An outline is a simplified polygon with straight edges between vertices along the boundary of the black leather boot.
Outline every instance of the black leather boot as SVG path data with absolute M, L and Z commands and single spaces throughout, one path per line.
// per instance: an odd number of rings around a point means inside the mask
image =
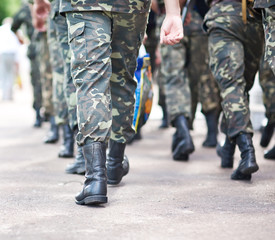
M 217 143 L 217 131 L 218 133 L 217 126 L 218 124 L 216 111 L 210 111 L 212 112 L 205 113 L 205 116 L 208 130 L 206 139 L 205 140 L 203 143 L 203 146 L 206 147 L 216 147 Z
M 275 160 L 275 145 L 273 148 L 268 151 L 264 154 L 264 158 L 272 160 Z
M 256 162 L 255 152 L 254 147 L 252 141 L 252 134 L 244 133 L 240 133 L 236 138 L 236 142 L 238 146 L 241 153 L 241 160 L 240 160 L 238 168 L 235 170 L 231 176 L 232 179 L 237 180 L 247 180 L 245 179 L 234 179 L 234 176 L 239 172 L 244 175 L 249 175 L 257 171 L 259 168 Z
M 86 169 L 85 175 L 86 179 L 82 190 L 75 198 L 77 204 L 84 205 L 92 205 L 104 203 L 107 203 L 107 187 L 106 164 L 106 144 L 101 142 L 95 142 L 90 144 L 86 145 L 82 148 L 85 160 L 85 171 Z
M 70 124 L 66 124 L 64 125 L 63 126 L 63 135 L 64 141 L 58 156 L 62 158 L 70 158 L 74 156 L 74 134 L 69 125 Z
M 47 135 L 44 140 L 44 143 L 56 143 L 59 139 L 59 126 L 55 123 L 55 119 L 54 116 L 52 116 L 50 117 L 50 121 L 51 127 L 50 125 L 50 130 L 47 134 Z
M 217 155 L 221 157 L 221 167 L 224 168 L 233 168 L 234 159 L 234 155 L 235 151 L 236 143 L 232 141 L 231 142 L 227 136 L 226 137 L 225 142 L 223 146 L 222 147 L 219 143 L 216 148 Z
M 83 154 L 82 147 L 78 146 L 77 147 L 77 155 L 76 155 L 74 163 L 70 164 L 66 167 L 66 173 L 73 174 L 85 174 L 85 160 Z
M 36 108 L 38 109 L 35 109 L 36 115 L 36 121 L 35 119 L 34 127 L 39 128 L 41 127 L 42 123 L 42 118 L 40 114 L 40 108 Z
M 111 139 L 110 138 L 109 145 L 109 152 L 107 158 L 107 179 L 108 177 L 107 183 L 113 185 L 119 184 L 121 181 L 123 176 L 125 176 L 129 171 L 129 162 L 127 157 L 124 153 L 126 144 L 117 142 Z
M 136 133 L 131 140 L 128 141 L 127 144 L 131 144 L 135 141 L 141 140 L 142 138 L 141 132 L 141 128 L 139 127 L 138 126 Z
M 240 170 L 236 170 L 232 173 L 231 178 L 233 180 L 242 180 L 247 181 L 251 180 L 251 176 L 252 178 L 251 174 L 244 174 L 239 171 Z
M 269 123 L 269 121 L 265 127 L 264 127 L 261 138 L 260 143 L 261 146 L 263 147 L 267 147 L 272 137 L 274 131 L 275 125 L 275 123 Z
M 158 127 L 162 129 L 164 128 L 168 128 L 169 124 L 168 123 L 168 116 L 166 108 L 166 106 L 162 106 L 162 110 L 163 114 L 161 125 Z
M 173 126 L 176 127 L 176 131 L 173 137 L 172 145 L 173 157 L 174 160 L 188 160 L 188 155 L 194 151 L 195 150 L 193 142 L 190 133 L 189 134 L 188 122 L 185 117 L 183 115 L 176 117 L 176 118 L 172 123 Z

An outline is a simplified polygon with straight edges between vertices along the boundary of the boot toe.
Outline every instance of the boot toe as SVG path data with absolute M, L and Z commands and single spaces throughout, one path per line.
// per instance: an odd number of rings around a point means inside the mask
M 272 149 L 266 152 L 265 151 L 264 157 L 265 159 L 274 160 L 275 160 L 275 145 Z

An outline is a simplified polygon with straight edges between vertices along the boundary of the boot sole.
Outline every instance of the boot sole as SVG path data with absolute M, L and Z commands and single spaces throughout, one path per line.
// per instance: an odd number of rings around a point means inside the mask
M 72 154 L 59 154 L 58 157 L 61 158 L 72 158 L 75 156 Z
M 65 172 L 68 174 L 75 174 L 84 175 L 85 174 L 85 170 L 83 171 L 84 170 L 79 171 L 81 170 L 69 171 L 66 170 Z
M 99 195 L 95 196 L 91 196 L 87 197 L 80 201 L 75 200 L 76 204 L 81 205 L 94 205 L 103 204 L 108 202 L 108 197 L 107 197 L 103 195 Z
M 121 182 L 122 178 L 119 180 L 107 180 L 107 184 L 112 185 L 117 185 Z

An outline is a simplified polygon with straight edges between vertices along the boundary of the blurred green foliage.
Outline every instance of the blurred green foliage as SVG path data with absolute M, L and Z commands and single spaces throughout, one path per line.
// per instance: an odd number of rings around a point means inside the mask
M 12 17 L 19 9 L 21 5 L 21 0 L 0 0 L 0 24 L 2 24 L 2 20 L 7 17 Z

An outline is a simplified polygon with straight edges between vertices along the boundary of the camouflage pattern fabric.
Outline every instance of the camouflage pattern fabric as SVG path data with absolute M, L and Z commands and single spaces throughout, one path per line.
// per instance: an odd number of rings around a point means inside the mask
M 267 61 L 264 60 L 264 53 L 263 56 L 261 60 L 259 71 L 259 79 L 261 87 L 263 91 L 263 102 L 266 110 L 265 114 L 270 123 L 275 123 L 275 76 L 269 65 Z
M 209 67 L 208 40 L 207 36 L 202 29 L 202 25 L 203 19 L 195 10 L 189 11 L 191 19 L 189 24 L 184 26 L 184 31 L 188 37 L 187 46 L 186 44 L 187 52 L 187 63 L 186 67 L 191 91 L 191 108 L 192 112 L 191 125 L 195 117 L 196 110 L 198 102 L 200 102 L 202 107 L 202 113 L 205 114 L 214 110 L 220 113 L 221 109 L 221 102 L 220 93 L 216 82 L 213 76 Z
M 259 63 L 262 53 L 263 33 L 261 21 L 257 19 L 248 17 L 247 25 L 243 23 L 241 14 L 242 10 L 241 3 L 237 2 L 221 2 L 211 7 L 204 20 L 204 26 L 209 34 L 209 42 L 210 64 L 211 70 L 219 86 L 222 99 L 222 106 L 225 117 L 222 127 L 222 131 L 230 138 L 235 138 L 240 132 L 253 133 L 253 130 L 250 119 L 249 100 L 249 96 L 248 92 L 251 88 L 254 82 L 255 75 L 259 67 Z
M 265 35 L 265 41 L 266 45 L 265 54 L 267 60 L 270 65 L 272 70 L 274 73 L 275 75 L 275 5 L 268 8 L 266 8 L 262 11 L 263 13 L 263 23 Z
M 65 76 L 64 87 L 64 92 L 67 104 L 68 110 L 69 122 L 71 129 L 75 129 L 77 125 L 76 103 L 76 88 L 73 82 L 73 78 L 72 78 L 70 65 L 71 57 L 71 53 L 68 41 L 68 27 L 67 22 L 65 17 L 59 14 L 58 14 L 55 19 L 57 34 L 57 38 L 60 44 L 61 48 L 61 52 L 63 60 Z
M 161 73 L 164 77 L 165 82 L 164 87 L 165 96 L 167 109 L 169 117 L 171 123 L 176 117 L 183 114 L 186 118 L 191 119 L 191 94 L 189 84 L 189 79 L 188 79 L 186 66 L 187 54 L 185 45 L 187 41 L 186 36 L 180 43 L 173 45 L 161 45 L 161 55 L 162 59 L 161 68 Z
M 68 124 L 68 108 L 64 92 L 64 66 L 63 61 L 60 44 L 58 41 L 56 28 L 55 19 L 50 18 L 48 22 L 48 31 L 47 29 L 48 36 L 48 43 L 49 47 L 51 64 L 52 68 L 53 88 L 53 103 L 54 107 L 55 117 L 56 124 Z M 50 10 L 54 12 L 54 7 Z M 54 0 L 51 5 L 55 4 Z
M 44 32 L 43 33 L 39 33 L 40 36 L 38 37 L 39 41 L 39 54 L 40 72 L 42 87 L 42 104 L 45 109 L 45 113 L 51 115 L 49 116 L 54 116 L 53 99 L 52 92 L 53 94 L 52 81 L 52 70 L 50 62 L 50 57 L 48 44 L 47 39 L 47 34 L 48 33 Z
M 31 82 L 33 89 L 33 108 L 36 109 L 40 109 L 42 106 L 42 86 L 40 74 L 40 67 L 39 58 L 37 52 L 37 43 L 33 38 L 28 48 L 28 56 L 30 60 L 30 70 Z
M 191 35 L 188 39 L 187 47 L 188 51 L 187 72 L 189 78 L 189 82 L 191 91 L 191 106 L 192 112 L 191 127 L 195 116 L 198 102 L 201 103 L 202 111 L 203 115 L 214 110 L 218 113 L 221 111 L 221 99 L 219 89 L 217 83 L 214 78 L 209 67 L 208 41 L 207 36 L 201 33 L 197 35 Z
M 267 8 L 275 5 L 275 0 L 254 0 L 254 8 Z
M 83 145 L 93 141 L 107 142 L 110 137 L 115 141 L 124 143 L 132 139 L 135 132 L 132 125 L 135 100 L 134 95 L 137 83 L 133 78 L 136 66 L 136 61 L 140 45 L 143 39 L 148 13 L 131 14 L 110 12 L 93 11 L 89 12 L 66 13 L 69 31 L 69 40 L 71 51 L 71 71 L 75 85 L 77 89 L 77 108 L 79 132 L 76 137 L 78 145 Z
M 30 68 L 31 82 L 33 89 L 33 108 L 36 109 L 40 109 L 42 106 L 42 97 L 41 84 L 39 67 L 39 63 L 37 57 L 37 43 L 34 38 L 34 28 L 32 24 L 32 19 L 30 9 L 28 5 L 29 4 L 23 4 L 21 8 L 19 10 L 13 17 L 13 22 L 11 28 L 12 31 L 16 33 L 20 28 L 22 25 L 25 27 L 27 35 L 29 39 L 30 43 L 28 47 L 28 50 L 27 55 L 30 60 Z
M 151 2 L 151 0 L 99 0 L 101 1 L 95 0 L 85 0 L 81 1 L 77 0 L 61 0 L 60 11 L 61 12 L 68 12 L 99 11 L 113 12 L 120 13 L 135 13 L 133 14 L 147 13 L 149 10 Z
M 184 27 L 184 31 L 187 32 L 182 42 L 173 46 L 161 46 L 162 61 L 161 70 L 161 74 L 165 80 L 165 87 L 166 103 L 169 115 L 170 121 L 173 121 L 177 116 L 182 115 L 189 119 L 191 126 L 194 118 L 198 102 L 202 102 L 202 112 L 205 113 L 209 112 L 215 109 L 220 109 L 220 99 L 218 87 L 209 68 L 208 59 L 207 37 L 203 32 L 201 28 L 202 23 L 202 19 L 196 11 L 193 10 L 189 11 L 191 19 L 191 23 Z

